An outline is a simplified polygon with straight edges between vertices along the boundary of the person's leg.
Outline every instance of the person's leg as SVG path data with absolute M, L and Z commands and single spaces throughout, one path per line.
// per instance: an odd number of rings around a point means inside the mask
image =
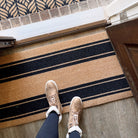
M 46 113 L 46 119 L 44 123 L 40 129 L 36 137 L 37 138 L 58 138 L 58 122 L 59 124 L 62 118 L 62 106 L 59 99 L 58 90 L 56 83 L 53 81 L 51 80 L 46 83 L 46 96 L 50 107 L 49 108 L 47 112 Z
M 80 138 L 80 133 L 79 132 L 75 130 L 76 131 L 74 131 L 69 134 L 69 138 Z
M 73 98 L 70 105 L 69 117 L 68 126 L 68 132 L 66 137 L 69 138 L 80 138 L 82 135 L 82 131 L 79 126 L 79 122 L 82 110 L 82 103 L 81 98 L 76 96 L 76 97 Z
M 43 124 L 38 133 L 36 137 L 37 138 L 58 138 L 58 125 L 59 117 L 57 113 L 53 111 L 53 112 L 50 113 L 48 117 Z

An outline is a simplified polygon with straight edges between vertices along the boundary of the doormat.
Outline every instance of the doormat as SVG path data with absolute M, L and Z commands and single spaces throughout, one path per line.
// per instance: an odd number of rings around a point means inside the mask
M 45 113 L 48 108 L 48 103 L 45 96 L 44 92 L 45 86 L 46 81 L 51 80 L 55 80 L 59 88 L 59 94 L 61 102 L 63 106 L 63 112 L 65 113 L 69 111 L 69 106 L 71 99 L 75 96 L 80 96 L 82 99 L 84 108 L 90 107 L 121 99 L 131 97 L 132 95 L 130 88 L 124 75 L 121 68 L 106 32 L 102 32 L 94 35 L 91 35 L 49 45 L 39 47 L 32 49 L 19 52 L 5 56 L 0 57 L 0 128 L 14 126 L 38 120 L 45 118 Z

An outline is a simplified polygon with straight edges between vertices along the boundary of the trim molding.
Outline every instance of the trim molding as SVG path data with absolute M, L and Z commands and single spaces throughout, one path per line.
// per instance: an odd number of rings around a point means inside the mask
M 128 1 L 120 0 L 114 0 L 112 3 L 105 7 L 106 15 L 107 13 L 108 17 L 111 17 L 116 15 L 124 11 L 134 7 L 138 5 L 138 1 L 136 0 L 126 0 Z

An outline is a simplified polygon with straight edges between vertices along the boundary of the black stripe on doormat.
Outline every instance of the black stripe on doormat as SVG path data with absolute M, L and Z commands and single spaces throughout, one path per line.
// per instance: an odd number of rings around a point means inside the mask
M 17 79 L 33 75 L 46 72 L 49 71 L 65 67 L 70 66 L 97 59 L 102 58 L 109 56 L 115 55 L 115 52 L 114 52 L 110 42 L 106 42 L 106 41 L 103 43 L 99 43 L 96 45 L 84 45 L 76 49 L 71 49 L 71 51 L 63 52 L 64 53 L 59 53 L 55 55 L 51 55 L 47 57 L 45 57 L 35 60 L 19 64 L 2 68 L 0 70 L 0 83 Z
M 57 51 L 50 53 L 45 54 L 33 57 L 21 60 L 8 63 L 0 65 L 0 68 L 12 65 L 19 63 L 30 62 L 28 61 L 36 60 L 40 58 L 46 57 L 51 55 L 58 54 L 62 52 L 65 52 L 76 49 L 83 47 L 90 46 L 88 45 L 93 45 L 104 42 L 104 43 L 108 41 L 109 43 L 109 39 L 102 39 L 104 40 L 97 41 L 90 43 L 85 44 L 74 47 L 69 48 Z
M 59 94 L 62 105 L 65 106 L 69 105 L 69 104 L 71 100 L 74 96 L 79 96 L 81 97 L 83 101 L 95 99 L 101 97 L 108 96 L 113 94 L 120 93 L 130 90 L 129 86 L 123 74 L 118 76 L 112 77 L 96 81 L 71 87 L 66 89 L 59 90 Z M 16 119 L 28 116 L 42 112 L 46 111 L 48 107 L 48 103 L 46 99 L 44 94 L 42 95 L 41 95 L 18 101 L 15 102 L 2 105 L 1 104 L 0 113 L 0 122 L 2 122 Z

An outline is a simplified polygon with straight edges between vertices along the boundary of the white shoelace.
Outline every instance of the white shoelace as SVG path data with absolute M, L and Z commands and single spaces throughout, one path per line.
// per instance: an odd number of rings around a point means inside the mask
M 55 97 L 57 96 L 55 95 L 50 96 L 48 97 L 50 105 L 56 105 L 57 101 Z
M 73 116 L 73 120 L 75 124 L 76 125 L 80 124 L 78 122 L 78 114 L 74 114 Z

